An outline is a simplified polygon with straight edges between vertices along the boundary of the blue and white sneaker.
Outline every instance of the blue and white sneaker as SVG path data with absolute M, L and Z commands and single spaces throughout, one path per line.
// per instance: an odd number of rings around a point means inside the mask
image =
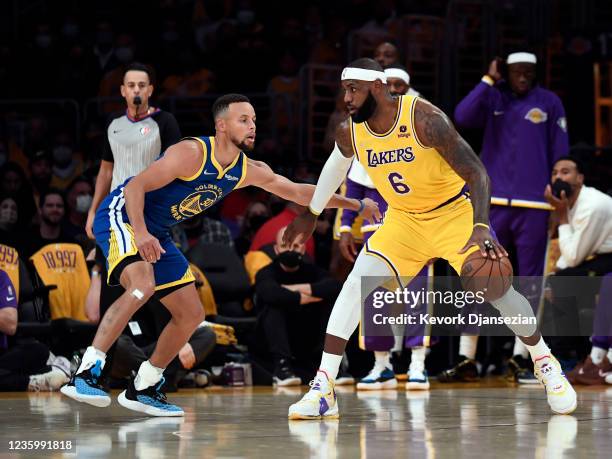
M 358 390 L 388 390 L 397 388 L 398 382 L 392 369 L 387 367 L 381 368 L 375 365 L 368 375 L 359 381 L 356 386 Z
M 420 370 L 411 370 L 408 374 L 408 381 L 406 382 L 405 389 L 408 390 L 429 390 L 430 384 L 428 379 L 428 375 L 426 370 L 418 371 Z
M 289 420 L 333 419 L 339 419 L 339 413 L 334 381 L 328 379 L 326 373 L 319 369 L 313 381 L 310 382 L 310 389 L 300 400 L 289 407 L 288 416 Z
M 61 387 L 60 391 L 65 395 L 77 401 L 86 403 L 98 407 L 106 407 L 110 405 L 111 401 L 109 393 L 105 391 L 99 380 L 102 370 L 102 361 L 98 360 L 91 368 L 85 370 L 80 373 L 73 376 L 69 383 Z
M 124 407 L 131 410 L 144 413 L 153 416 L 184 416 L 184 411 L 178 406 L 168 403 L 165 395 L 161 389 L 166 379 L 162 377 L 157 385 L 151 386 L 137 392 L 135 388 L 133 379 L 129 382 L 128 388 L 119 395 L 118 402 Z

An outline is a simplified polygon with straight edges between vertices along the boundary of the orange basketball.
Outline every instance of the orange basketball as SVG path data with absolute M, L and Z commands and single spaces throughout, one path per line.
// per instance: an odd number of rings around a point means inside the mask
M 466 291 L 479 292 L 483 292 L 484 299 L 488 302 L 496 300 L 502 297 L 507 291 L 512 284 L 513 276 L 513 270 L 509 259 L 505 257 L 494 259 L 487 257 L 483 257 L 479 251 L 469 254 L 462 267 L 461 272 L 461 281 L 463 286 Z

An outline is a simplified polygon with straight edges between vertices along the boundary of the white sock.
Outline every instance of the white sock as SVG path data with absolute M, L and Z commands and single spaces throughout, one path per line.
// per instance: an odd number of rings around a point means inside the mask
M 423 372 L 425 368 L 425 360 L 426 356 L 427 348 L 423 346 L 412 348 L 411 357 L 411 361 L 409 371 L 412 372 Z
M 473 360 L 476 356 L 477 345 L 478 341 L 478 336 L 466 335 L 461 335 L 460 339 L 459 348 L 459 354 Z
M 610 362 L 612 363 L 612 348 L 610 348 L 607 353 L 607 357 Z
M 135 387 L 137 391 L 139 391 L 152 386 L 156 384 L 161 380 L 163 373 L 165 369 L 152 366 L 148 359 L 142 363 L 140 367 L 137 375 L 134 382 Z
M 76 373 L 79 374 L 83 371 L 93 367 L 98 360 L 102 361 L 101 362 L 101 368 L 104 368 L 105 365 L 106 353 L 97 349 L 90 345 L 86 350 L 84 354 L 80 365 Z
M 606 350 L 598 347 L 597 346 L 593 346 L 590 354 L 591 360 L 592 360 L 594 364 L 598 365 L 603 362 L 603 360 L 606 355 Z
M 517 337 L 515 337 L 515 340 L 514 347 L 512 355 L 515 356 L 515 355 L 519 355 L 526 359 L 529 355 L 529 352 L 527 348 L 521 340 Z
M 375 361 L 375 367 L 382 369 L 391 367 L 390 360 L 390 352 L 384 351 L 374 351 Z
M 336 379 L 342 359 L 342 355 L 337 355 L 323 352 L 321 362 L 319 369 L 323 371 L 327 375 L 328 379 L 332 381 Z
M 551 354 L 550 348 L 547 346 L 542 337 L 541 337 L 537 344 L 532 346 L 525 344 L 525 345 L 529 352 L 533 361 L 534 361 L 544 356 L 550 356 Z
M 391 348 L 391 352 L 399 352 L 403 349 L 404 337 L 400 335 L 394 335 L 394 344 L 392 350 Z

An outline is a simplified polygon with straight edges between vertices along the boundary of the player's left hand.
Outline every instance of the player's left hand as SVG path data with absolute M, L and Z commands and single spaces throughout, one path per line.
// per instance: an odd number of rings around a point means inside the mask
M 364 219 L 368 220 L 372 223 L 378 223 L 382 218 L 377 202 L 369 198 L 363 198 L 364 208 L 360 214 Z
M 501 258 L 509 255 L 506 251 L 492 235 L 489 229 L 482 226 L 474 226 L 472 234 L 468 241 L 458 253 L 463 254 L 467 252 L 470 247 L 475 246 L 479 247 L 482 256 L 493 258 L 491 259 Z
M 554 207 L 555 211 L 561 214 L 565 212 L 569 209 L 569 201 L 566 195 L 565 190 L 562 190 L 559 198 L 553 195 L 551 186 L 547 184 L 544 195 L 546 200 L 550 205 Z
M 287 247 L 291 247 L 295 241 L 299 238 L 301 243 L 305 243 L 312 235 L 315 229 L 317 220 L 317 216 L 310 211 L 306 211 L 294 219 L 287 227 L 283 235 L 283 246 Z

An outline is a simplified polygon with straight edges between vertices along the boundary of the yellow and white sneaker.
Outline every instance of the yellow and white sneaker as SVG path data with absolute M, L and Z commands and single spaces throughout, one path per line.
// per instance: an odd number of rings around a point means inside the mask
M 339 414 L 336 395 L 333 381 L 328 378 L 325 372 L 319 370 L 316 375 L 313 381 L 310 382 L 310 390 L 303 396 L 301 400 L 291 405 L 288 412 L 288 418 L 292 420 L 331 419 L 335 419 L 339 418 Z
M 534 361 L 534 374 L 538 380 L 545 388 L 549 405 L 552 411 L 558 414 L 570 414 L 577 408 L 577 397 L 575 391 L 563 373 L 559 362 L 552 356 L 547 355 L 539 358 Z

